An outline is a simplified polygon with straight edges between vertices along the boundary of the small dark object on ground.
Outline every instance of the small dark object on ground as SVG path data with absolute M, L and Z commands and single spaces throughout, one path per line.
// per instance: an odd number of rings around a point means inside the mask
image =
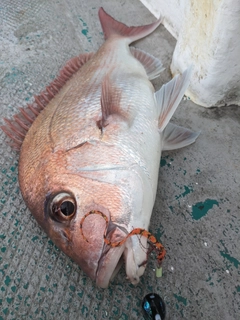
M 163 320 L 165 319 L 166 311 L 165 304 L 163 300 L 158 294 L 154 293 L 148 293 L 144 298 L 142 304 L 142 309 L 145 320 Z

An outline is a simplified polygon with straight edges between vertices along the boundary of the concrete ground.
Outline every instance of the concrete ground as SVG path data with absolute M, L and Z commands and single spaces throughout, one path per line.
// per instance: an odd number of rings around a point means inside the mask
M 108 289 L 100 289 L 81 271 L 79 267 L 61 252 L 56 247 L 40 228 L 24 204 L 19 190 L 17 178 L 18 155 L 7 145 L 5 136 L 0 132 L 0 179 L 1 183 L 0 194 L 0 319 L 122 319 L 127 320 L 141 319 L 141 302 L 145 294 L 152 292 L 158 292 L 165 300 L 168 314 L 167 319 L 175 319 L 236 320 L 240 319 L 240 213 L 239 191 L 240 179 L 239 150 L 240 140 L 240 108 L 235 106 L 207 109 L 197 106 L 187 100 L 183 100 L 173 119 L 175 123 L 191 128 L 197 131 L 201 130 L 201 134 L 195 144 L 181 150 L 163 153 L 159 178 L 159 184 L 156 202 L 153 212 L 150 229 L 161 241 L 167 249 L 167 256 L 164 262 L 162 279 L 156 278 L 154 270 L 156 263 L 155 256 L 151 256 L 145 273 L 138 286 L 134 287 L 125 278 L 125 272 L 123 268 Z M 117 19 L 130 25 L 139 25 L 153 22 L 154 18 L 139 1 L 55 0 L 18 0 L 8 1 L 0 0 L 0 118 L 13 116 L 19 106 L 24 106 L 53 79 L 62 65 L 71 57 L 87 51 L 96 51 L 103 42 L 103 36 L 97 16 L 98 7 L 102 6 Z M 136 45 L 161 59 L 166 69 L 160 78 L 153 81 L 156 89 L 170 79 L 169 67 L 175 41 L 162 25 L 150 36 L 140 41 Z

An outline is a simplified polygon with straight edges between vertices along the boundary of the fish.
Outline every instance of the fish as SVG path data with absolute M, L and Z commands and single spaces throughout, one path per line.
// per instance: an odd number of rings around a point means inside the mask
M 100 8 L 98 13 L 105 39 L 103 45 L 94 53 L 86 53 L 70 59 L 62 69 L 56 79 L 35 97 L 32 103 L 20 108 L 18 113 L 10 120 L 5 118 L 5 125 L 0 127 L 10 138 L 13 147 L 19 151 L 18 177 L 21 193 L 26 205 L 39 224 L 51 239 L 64 253 L 75 261 L 80 267 L 99 287 L 107 288 L 124 263 L 127 277 L 132 284 L 136 285 L 146 269 L 148 237 L 140 237 L 133 232 L 131 237 L 127 236 L 134 230 L 146 230 L 145 235 L 149 227 L 156 194 L 161 151 L 181 148 L 189 145 L 195 141 L 200 133 L 169 123 L 170 119 L 181 101 L 189 84 L 191 75 L 191 66 L 164 85 L 156 93 L 151 81 L 160 75 L 163 66 L 160 60 L 140 49 L 130 46 L 130 44 L 152 33 L 161 24 L 161 19 L 147 25 L 130 27 L 116 20 Z M 122 244 L 117 246 L 110 245 L 118 242 Z

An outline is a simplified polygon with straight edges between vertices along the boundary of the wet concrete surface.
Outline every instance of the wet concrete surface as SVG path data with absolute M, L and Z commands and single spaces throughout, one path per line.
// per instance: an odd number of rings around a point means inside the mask
M 240 212 L 239 192 L 240 180 L 239 156 L 240 152 L 240 108 L 235 106 L 205 109 L 184 99 L 174 116 L 172 122 L 202 132 L 195 144 L 180 150 L 163 153 L 161 163 L 157 196 L 151 220 L 150 230 L 163 243 L 167 250 L 167 255 L 163 265 L 163 278 L 156 278 L 155 274 L 156 262 L 155 255 L 151 256 L 146 271 L 139 284 L 135 287 L 128 282 L 123 267 L 108 289 L 100 289 L 82 272 L 78 266 L 61 252 L 44 233 L 26 208 L 20 193 L 17 178 L 18 154 L 9 147 L 4 134 L 0 132 L 0 210 L 0 319 L 141 319 L 141 302 L 145 294 L 155 291 L 164 298 L 167 310 L 167 319 L 175 319 L 238 320 L 240 312 Z M 103 36 L 97 16 L 98 7 L 102 6 L 117 19 L 129 25 L 139 25 L 153 22 L 154 18 L 139 1 L 99 1 L 93 0 L 82 2 L 76 0 L 38 1 L 17 0 L 8 2 L 0 0 L 0 41 L 1 45 L 0 60 L 0 119 L 11 116 L 16 113 L 19 106 L 24 106 L 54 78 L 59 70 L 69 58 L 84 52 L 96 51 L 103 42 Z M 153 81 L 156 90 L 171 78 L 169 68 L 176 40 L 161 26 L 152 34 L 134 45 L 161 59 L 165 68 L 160 78 Z

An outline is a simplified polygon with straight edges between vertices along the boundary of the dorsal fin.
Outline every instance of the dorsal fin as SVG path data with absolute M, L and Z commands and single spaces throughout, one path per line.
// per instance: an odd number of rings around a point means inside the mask
M 148 35 L 154 31 L 159 25 L 161 23 L 161 19 L 160 19 L 155 22 L 154 23 L 142 26 L 134 27 L 133 26 L 129 27 L 122 23 L 116 20 L 108 14 L 105 12 L 103 8 L 99 8 L 99 17 L 103 32 L 104 32 L 105 39 L 107 39 L 111 36 L 114 35 L 118 35 L 123 37 L 128 38 L 128 42 L 129 44 Z
M 132 54 L 144 67 L 147 74 L 149 80 L 153 80 L 153 79 L 157 78 L 164 69 L 164 68 L 161 62 L 158 58 L 156 58 L 150 54 L 145 52 L 142 50 L 134 47 L 130 47 L 130 50 Z
M 12 120 L 4 119 L 6 125 L 0 126 L 0 127 L 11 140 L 12 140 L 10 144 L 15 150 L 19 151 L 26 134 L 32 124 L 39 114 L 47 105 L 53 98 L 61 89 L 67 81 L 71 78 L 73 74 L 77 72 L 87 61 L 91 59 L 94 53 L 86 53 L 70 59 L 60 71 L 58 76 L 51 82 L 49 86 L 38 95 L 34 97 L 34 101 L 32 104 L 28 104 L 26 108 L 19 108 L 20 112 L 18 114 L 14 115 Z

